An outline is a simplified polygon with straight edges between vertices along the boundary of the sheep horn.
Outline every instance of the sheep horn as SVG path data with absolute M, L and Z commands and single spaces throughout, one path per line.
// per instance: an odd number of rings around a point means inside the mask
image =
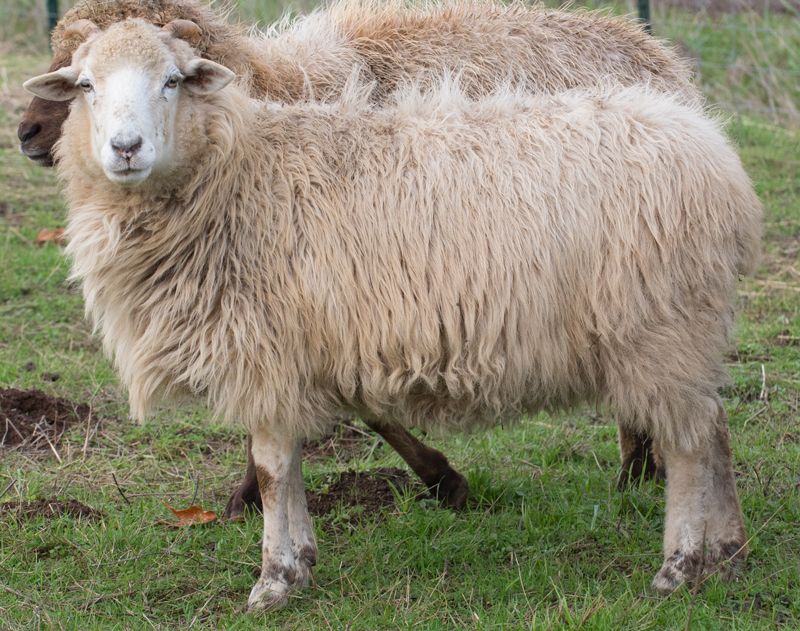
M 100 31 L 100 28 L 90 20 L 86 19 L 79 19 L 66 28 L 63 34 L 62 39 L 65 41 L 76 35 L 82 37 L 85 41 L 92 35 Z
M 188 40 L 195 45 L 201 40 L 201 30 L 193 21 L 182 19 L 176 19 L 163 26 L 162 31 L 168 32 L 175 38 Z

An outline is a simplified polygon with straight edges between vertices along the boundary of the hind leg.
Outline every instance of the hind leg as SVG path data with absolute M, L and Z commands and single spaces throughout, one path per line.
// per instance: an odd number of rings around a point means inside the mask
M 622 462 L 622 466 L 617 485 L 618 490 L 622 490 L 640 478 L 661 481 L 667 477 L 662 457 L 651 437 L 644 433 L 639 432 L 619 423 L 618 428 L 619 447 Z
M 443 506 L 456 509 L 465 509 L 470 487 L 465 477 L 451 467 L 446 457 L 443 453 L 424 444 L 401 426 L 381 423 L 365 419 L 366 424 L 380 435 L 403 459 L 427 486 L 430 491 Z
M 246 447 L 247 461 L 245 478 L 230 497 L 222 516 L 225 519 L 236 519 L 244 515 L 245 511 L 249 509 L 255 512 L 261 512 L 262 508 L 261 494 L 259 488 L 255 464 L 252 454 L 252 435 L 248 432 Z
M 713 426 L 706 439 L 696 449 L 686 450 L 665 441 L 660 443 L 667 467 L 667 502 L 664 547 L 665 560 L 652 585 L 661 593 L 671 592 L 686 580 L 696 577 L 701 565 L 705 574 L 712 573 L 723 561 L 729 561 L 719 575 L 726 580 L 734 579 L 737 568 L 746 556 L 746 535 L 742 513 L 735 485 L 726 416 L 718 398 L 708 397 L 709 421 Z

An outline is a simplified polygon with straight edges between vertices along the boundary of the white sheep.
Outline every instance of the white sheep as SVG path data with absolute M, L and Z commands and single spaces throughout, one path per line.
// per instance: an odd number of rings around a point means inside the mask
M 391 102 L 396 85 L 412 79 L 423 86 L 436 82 L 445 68 L 460 73 L 460 88 L 473 97 L 491 92 L 499 80 L 516 79 L 525 90 L 554 93 L 569 88 L 595 85 L 609 75 L 622 84 L 648 83 L 653 89 L 684 95 L 688 100 L 701 97 L 690 81 L 690 69 L 669 47 L 644 33 L 636 23 L 597 12 L 551 10 L 537 4 L 529 7 L 521 2 L 501 3 L 496 0 L 442 0 L 409 4 L 401 0 L 339 0 L 318 8 L 310 15 L 281 21 L 262 35 L 245 36 L 218 11 L 201 0 L 81 0 L 62 17 L 53 32 L 52 45 L 56 54 L 51 71 L 70 64 L 86 19 L 103 28 L 132 16 L 160 24 L 181 19 L 193 21 L 201 29 L 187 34 L 199 55 L 222 64 L 250 80 L 251 95 L 288 103 L 300 102 L 310 95 L 319 100 L 337 100 L 354 66 L 358 66 L 373 86 L 369 100 L 377 104 Z M 430 449 L 399 427 L 372 424 L 447 505 L 463 506 L 468 488 L 465 478 L 450 468 L 443 454 Z M 39 164 L 52 165 L 51 150 L 69 113 L 69 103 L 34 100 L 24 114 L 18 130 L 22 151 Z M 663 477 L 663 465 L 649 438 L 620 425 L 621 485 L 640 474 Z M 248 458 L 247 477 L 226 506 L 225 515 L 238 515 L 244 510 L 243 497 L 259 497 L 252 459 Z
M 720 354 L 726 348 L 738 275 L 752 272 L 758 257 L 761 208 L 739 160 L 719 127 L 696 106 L 637 87 L 534 96 L 507 89 L 470 101 L 447 78 L 425 92 L 400 91 L 395 108 L 373 108 L 356 77 L 337 104 L 260 105 L 231 81 L 233 72 L 193 54 L 188 44 L 141 20 L 128 20 L 94 35 L 75 53 L 71 66 L 28 81 L 24 87 L 46 99 L 76 98 L 57 151 L 70 202 L 68 234 L 75 278 L 82 278 L 86 303 L 129 391 L 131 410 L 137 417 L 177 396 L 203 397 L 219 416 L 246 424 L 251 433 L 264 511 L 263 567 L 248 603 L 253 609 L 285 605 L 290 587 L 305 585 L 318 556 L 303 494 L 301 439 L 321 429 L 341 410 L 425 430 L 465 430 L 515 419 L 541 409 L 564 409 L 585 401 L 610 406 L 621 423 L 653 436 L 665 458 L 668 475 L 664 560 L 653 585 L 667 592 L 696 573 L 705 553 L 705 571 L 730 558 L 722 575 L 730 578 L 746 552 L 745 531 L 733 476 L 725 413 L 716 392 L 727 376 Z

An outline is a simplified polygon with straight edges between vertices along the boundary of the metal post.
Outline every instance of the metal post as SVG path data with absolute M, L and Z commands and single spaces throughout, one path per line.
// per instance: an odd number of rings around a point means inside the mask
M 652 34 L 652 28 L 650 14 L 650 5 L 649 0 L 638 0 L 638 6 L 639 20 L 644 26 L 644 30 L 648 33 Z
M 58 0 L 47 0 L 48 25 L 48 29 L 51 33 L 56 25 L 59 17 L 58 12 Z

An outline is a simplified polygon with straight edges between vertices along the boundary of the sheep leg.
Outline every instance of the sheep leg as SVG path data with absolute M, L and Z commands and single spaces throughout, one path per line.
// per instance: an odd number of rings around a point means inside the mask
M 258 482 L 255 463 L 252 454 L 252 437 L 248 432 L 246 449 L 247 457 L 246 474 L 244 479 L 239 486 L 230 497 L 223 513 L 222 517 L 225 519 L 236 519 L 244 515 L 245 511 L 249 508 L 256 512 L 261 512 L 262 508 L 261 495 Z
M 262 500 L 264 523 L 264 532 L 262 544 L 262 569 L 261 576 L 252 589 L 248 602 L 249 610 L 267 610 L 286 605 L 288 601 L 288 592 L 293 587 L 307 584 L 312 565 L 316 560 L 316 548 L 304 499 L 300 502 L 297 497 L 302 486 L 302 440 L 257 433 L 252 436 L 251 449 Z M 293 541 L 293 535 L 300 538 Z
M 293 554 L 299 571 L 295 580 L 295 587 L 301 589 L 308 585 L 312 567 L 316 566 L 318 555 L 317 546 L 310 515 L 308 509 L 305 487 L 302 475 L 302 462 L 303 454 L 301 441 L 296 448 L 291 464 L 292 469 L 289 482 L 289 527 Z
M 726 417 L 720 401 L 709 398 L 711 404 L 716 406 L 716 419 L 710 419 L 714 426 L 704 444 L 693 450 L 685 450 L 665 443 L 661 445 L 667 468 L 667 510 L 664 543 L 665 560 L 653 582 L 653 587 L 663 594 L 671 592 L 687 579 L 694 579 L 701 570 L 706 574 L 712 573 L 722 563 L 728 560 L 719 573 L 724 580 L 733 580 L 738 566 L 746 556 L 746 535 L 741 508 L 735 486 Z
M 395 425 L 384 425 L 374 421 L 363 421 L 374 431 L 378 433 L 403 459 L 426 485 L 431 493 L 443 506 L 462 510 L 466 505 L 469 489 L 468 483 L 464 476 L 452 468 L 443 453 L 427 446 L 402 427 Z
M 619 446 L 622 462 L 622 468 L 618 478 L 617 489 L 621 491 L 628 487 L 634 481 L 640 479 L 653 479 L 660 482 L 666 478 L 666 472 L 663 459 L 651 437 L 645 434 L 629 428 L 622 424 L 618 424 Z

